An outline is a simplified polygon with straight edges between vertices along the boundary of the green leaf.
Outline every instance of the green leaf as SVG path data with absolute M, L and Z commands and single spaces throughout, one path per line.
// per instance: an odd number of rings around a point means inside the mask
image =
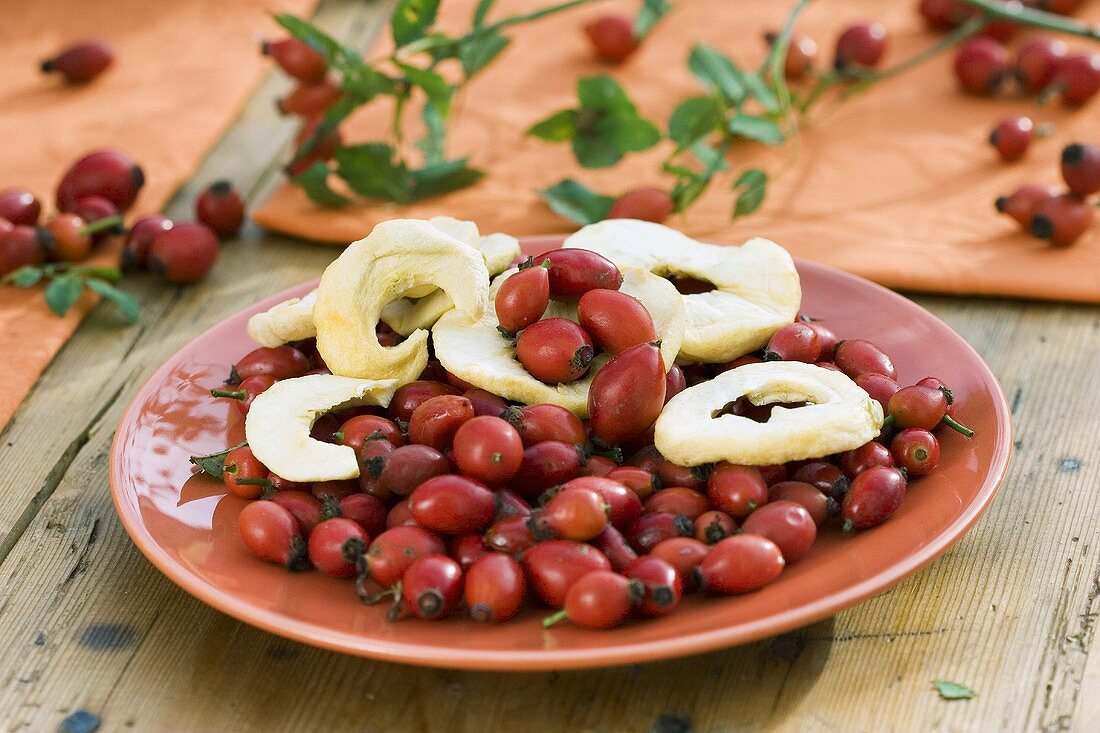
M 709 187 L 712 179 L 697 175 L 677 182 L 674 186 L 670 194 L 673 201 L 673 211 L 680 212 L 686 210 Z
M 140 316 L 140 305 L 132 296 L 105 280 L 94 277 L 85 280 L 87 287 L 116 306 L 127 323 L 132 324 L 137 322 Z
M 969 687 L 959 683 L 946 680 L 932 680 L 933 684 L 937 689 L 941 697 L 946 700 L 970 699 L 976 697 L 977 693 Z
M 472 77 L 496 58 L 510 44 L 510 39 L 499 33 L 494 32 L 490 34 L 481 34 L 463 39 L 458 51 L 458 56 L 464 72 L 467 78 Z
M 723 171 L 728 169 L 728 165 L 725 158 L 729 146 L 725 145 L 716 147 L 700 142 L 690 147 L 691 153 L 712 173 L 719 171 Z
M 643 0 L 643 4 L 635 20 L 634 27 L 634 35 L 636 39 L 642 39 L 649 33 L 659 20 L 671 10 L 671 5 L 665 0 Z
M 333 190 L 328 184 L 328 179 L 331 171 L 327 163 L 319 161 L 313 164 L 305 171 L 293 177 L 291 181 L 302 188 L 308 197 L 313 201 L 323 206 L 330 207 L 340 207 L 349 203 L 350 199 Z
M 537 123 L 527 130 L 527 134 L 551 142 L 559 142 L 573 139 L 578 133 L 576 122 L 577 114 L 576 110 L 562 110 Z
M 753 213 L 761 204 L 766 194 L 767 184 L 767 176 L 761 169 L 751 168 L 744 171 L 735 181 L 733 185 L 734 190 L 741 189 L 737 197 L 733 214 L 733 219 Z
M 448 113 L 453 89 L 440 74 L 430 70 L 399 63 L 400 67 L 411 84 L 423 90 L 427 96 L 430 104 L 436 107 L 442 116 L 446 117 Z
M 401 0 L 395 9 L 391 21 L 391 30 L 396 46 L 402 46 L 425 36 L 427 29 L 434 23 L 440 2 L 440 0 Z
M 242 447 L 247 446 L 247 440 L 236 445 L 215 453 L 199 456 L 194 455 L 189 458 L 189 462 L 199 467 L 204 473 L 221 480 L 225 471 L 225 466 L 224 462 L 227 455 L 231 452 Z
M 426 165 L 434 165 L 443 161 L 444 154 L 444 147 L 446 134 L 445 121 L 437 108 L 433 105 L 427 104 L 422 107 L 421 112 L 422 118 L 425 124 L 426 134 L 421 140 L 417 142 L 417 147 L 424 153 Z
M 279 14 L 275 16 L 276 22 L 283 27 L 295 37 L 307 43 L 321 53 L 326 59 L 329 65 L 339 71 L 345 72 L 350 69 L 364 67 L 360 53 L 352 49 L 345 47 L 332 37 L 314 25 L 302 19 L 290 14 Z
M 388 76 L 373 69 L 365 67 L 353 73 L 345 74 L 341 86 L 342 91 L 347 95 L 355 100 L 352 109 L 371 100 L 380 94 L 393 94 L 396 89 L 396 82 Z M 330 112 L 336 105 L 329 108 Z
M 577 94 L 582 108 L 595 110 L 636 112 L 636 108 L 620 85 L 609 77 L 601 75 L 579 79 L 577 83 Z
M 768 118 L 759 116 L 740 114 L 728 121 L 727 129 L 732 134 L 769 145 L 779 145 L 786 139 L 783 131 L 775 122 Z
M 572 150 L 577 161 L 582 167 L 591 169 L 611 167 L 622 159 L 623 153 L 603 135 L 588 133 L 579 135 L 572 140 Z
M 40 282 L 43 277 L 44 273 L 41 268 L 29 265 L 21 267 L 4 277 L 4 282 L 19 287 L 31 287 Z
M 553 211 L 566 218 L 581 225 L 586 225 L 605 219 L 615 199 L 610 196 L 600 194 L 589 189 L 574 179 L 565 179 L 553 186 L 539 192 Z
M 696 77 L 716 90 L 729 102 L 736 103 L 743 99 L 746 92 L 742 74 L 728 57 L 707 45 L 699 44 L 693 47 L 689 56 L 689 68 Z
M 705 96 L 699 96 L 686 99 L 677 106 L 670 117 L 668 125 L 669 137 L 681 146 L 687 147 L 717 128 L 722 120 L 722 113 L 717 102 L 713 97 Z
M 84 285 L 82 278 L 75 274 L 65 274 L 51 281 L 45 291 L 45 300 L 52 311 L 59 316 L 64 316 L 77 301 L 82 293 Z
M 443 194 L 469 186 L 478 181 L 485 173 L 468 165 L 468 157 L 436 164 L 412 171 L 413 189 L 413 196 L 417 199 Z
M 408 203 L 414 199 L 412 188 L 413 183 L 404 161 L 396 157 L 394 149 L 386 143 L 368 143 L 360 145 L 342 147 L 336 150 L 337 175 L 344 179 L 352 190 L 362 195 L 400 203 Z
M 774 114 L 779 111 L 780 106 L 773 90 L 759 75 L 745 72 L 742 76 L 742 81 L 750 96 L 756 98 L 761 104 L 767 112 Z
M 472 17 L 472 24 L 475 28 L 483 26 L 486 18 L 495 0 L 479 0 Z
M 596 129 L 612 145 L 621 153 L 644 151 L 656 145 L 662 138 L 656 125 L 632 112 L 617 112 L 609 115 L 604 115 L 596 122 Z

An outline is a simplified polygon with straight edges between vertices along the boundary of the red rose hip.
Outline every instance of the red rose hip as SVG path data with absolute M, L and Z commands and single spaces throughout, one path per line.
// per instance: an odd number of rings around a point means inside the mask
M 235 236 L 240 228 L 244 218 L 244 205 L 240 195 L 228 180 L 220 180 L 213 183 L 201 194 L 196 202 L 196 219 L 211 228 L 219 237 L 225 238 Z

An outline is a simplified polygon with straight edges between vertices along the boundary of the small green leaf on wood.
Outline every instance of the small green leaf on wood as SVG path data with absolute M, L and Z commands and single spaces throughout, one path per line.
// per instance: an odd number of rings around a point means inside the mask
M 577 224 L 586 225 L 605 219 L 615 201 L 614 197 L 603 195 L 589 189 L 575 179 L 565 179 L 557 184 L 539 192 L 553 211 Z
M 427 29 L 434 23 L 439 6 L 441 0 L 401 0 L 395 9 L 391 21 L 391 29 L 395 44 L 399 47 L 423 37 Z
M 708 46 L 700 44 L 693 47 L 689 56 L 689 68 L 696 77 L 716 90 L 729 102 L 735 103 L 740 101 L 745 97 L 746 91 L 743 81 L 744 76 L 727 56 Z
M 29 265 L 18 268 L 3 278 L 4 282 L 19 287 L 32 287 L 42 280 L 44 272 L 41 268 Z
M 576 123 L 577 111 L 570 109 L 558 112 L 536 123 L 528 129 L 527 134 L 550 142 L 559 142 L 573 139 L 577 134 L 577 127 Z
M 758 209 L 766 195 L 767 181 L 767 176 L 761 169 L 751 168 L 746 170 L 735 180 L 733 187 L 738 193 L 733 213 L 733 218 L 738 218 L 752 213 Z
M 247 440 L 236 445 L 212 454 L 198 456 L 194 455 L 189 458 L 189 462 L 197 466 L 205 473 L 216 478 L 221 479 L 225 471 L 225 459 L 229 453 L 239 448 L 247 446 Z
M 56 278 L 50 282 L 45 291 L 45 299 L 47 304 L 54 313 L 59 316 L 64 316 L 78 300 L 83 290 L 83 282 L 79 275 L 69 273 Z
M 329 187 L 328 181 L 331 171 L 327 163 L 318 161 L 305 171 L 292 178 L 292 182 L 301 187 L 308 197 L 314 202 L 327 207 L 339 207 L 348 204 L 351 200 Z
M 669 137 L 681 146 L 686 147 L 715 130 L 722 120 L 722 113 L 716 100 L 709 96 L 699 96 L 686 99 L 675 108 L 669 119 L 668 127 Z
M 936 688 L 940 696 L 945 700 L 951 700 L 970 699 L 976 697 L 977 693 L 970 688 L 962 684 L 956 682 L 945 680 L 933 680 L 933 684 Z
M 580 78 L 577 83 L 577 95 L 582 108 L 595 110 L 636 112 L 635 106 L 621 86 L 610 77 L 602 75 Z
M 115 305 L 127 323 L 132 324 L 137 322 L 140 316 L 140 305 L 133 297 L 106 280 L 95 277 L 91 277 L 86 280 L 87 287 L 94 292 Z
M 510 39 L 498 33 L 494 32 L 479 35 L 472 38 L 464 39 L 460 44 L 458 52 L 459 61 L 467 78 L 472 77 L 495 59 L 510 44 Z
M 413 199 L 419 199 L 439 195 L 466 187 L 478 181 L 484 175 L 483 171 L 471 167 L 468 163 L 468 158 L 461 158 L 424 167 L 411 172 Z
M 412 180 L 404 161 L 397 157 L 393 148 L 386 143 L 368 143 L 359 145 L 342 147 L 336 150 L 337 175 L 344 179 L 352 190 L 361 195 L 401 203 L 408 203 L 415 198 L 412 189 Z
M 773 121 L 766 117 L 743 114 L 738 114 L 728 121 L 727 129 L 731 134 L 739 136 L 768 145 L 779 145 L 785 140 L 785 135 L 782 129 Z

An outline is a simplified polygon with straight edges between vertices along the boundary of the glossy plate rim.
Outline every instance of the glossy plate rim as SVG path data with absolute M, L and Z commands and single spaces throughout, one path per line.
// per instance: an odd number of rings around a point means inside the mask
M 796 260 L 800 270 L 822 270 L 826 275 L 859 281 L 879 297 L 905 309 L 915 309 L 944 329 L 953 343 L 950 351 L 960 350 L 982 368 L 981 382 L 988 385 L 1000 439 L 992 454 L 992 462 L 972 503 L 964 508 L 945 529 L 896 563 L 859 582 L 834 591 L 810 603 L 799 605 L 755 622 L 694 632 L 686 636 L 600 649 L 517 650 L 504 652 L 437 648 L 418 643 L 394 641 L 365 636 L 360 644 L 350 645 L 344 642 L 344 635 L 255 606 L 206 581 L 172 558 L 148 531 L 134 503 L 127 501 L 120 451 L 142 405 L 194 344 L 246 313 L 257 312 L 296 294 L 309 284 L 296 286 L 233 314 L 191 340 L 161 365 L 135 394 L 121 420 L 112 443 L 109 472 L 112 499 L 125 530 L 147 559 L 175 584 L 204 603 L 239 620 L 279 636 L 321 648 L 381 660 L 441 668 L 528 671 L 605 667 L 687 656 L 746 643 L 810 625 L 890 589 L 947 551 L 985 512 L 1005 479 L 1013 448 L 1011 414 L 998 380 L 976 350 L 949 326 L 913 301 L 863 278 L 811 261 Z M 560 243 L 561 236 L 522 237 L 524 245 Z

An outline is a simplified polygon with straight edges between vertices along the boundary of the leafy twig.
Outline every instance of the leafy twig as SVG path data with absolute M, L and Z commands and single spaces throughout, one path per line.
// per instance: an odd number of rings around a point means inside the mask
M 113 284 L 121 278 L 121 272 L 116 268 L 85 265 L 63 262 L 36 266 L 30 265 L 19 268 L 0 279 L 0 283 L 23 288 L 33 287 L 44 281 L 47 283 L 44 294 L 47 305 L 58 316 L 64 316 L 79 299 L 85 288 L 99 295 L 114 304 L 127 323 L 135 323 L 140 315 L 140 306 L 136 300 Z

